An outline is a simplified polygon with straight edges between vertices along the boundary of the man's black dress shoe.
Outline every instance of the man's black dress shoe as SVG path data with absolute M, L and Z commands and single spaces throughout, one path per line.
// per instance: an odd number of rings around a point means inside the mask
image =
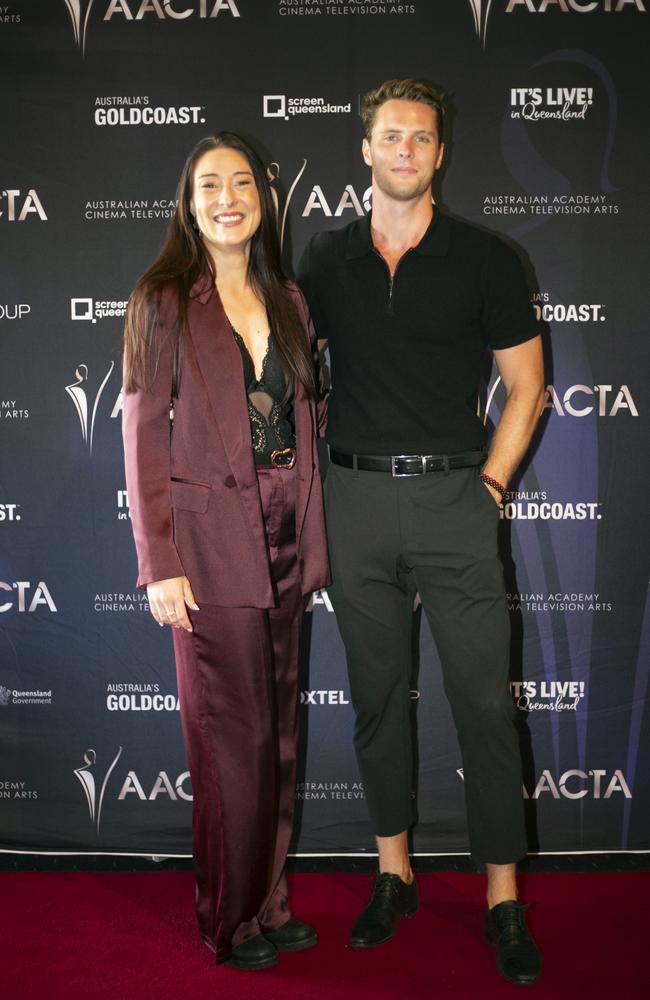
M 273 944 L 277 951 L 286 952 L 305 950 L 315 946 L 318 940 L 317 934 L 314 928 L 292 916 L 285 924 L 275 931 L 263 932 L 266 939 Z
M 250 971 L 255 971 L 273 967 L 278 961 L 278 953 L 276 947 L 261 934 L 258 934 L 239 945 L 233 947 L 230 958 L 227 963 L 239 969 Z
M 409 917 L 417 911 L 419 903 L 417 886 L 415 880 L 409 885 L 395 874 L 382 873 L 377 876 L 369 902 L 353 926 L 349 943 L 351 948 L 369 948 L 383 944 L 394 936 L 398 920 L 403 917 Z
M 510 982 L 522 985 L 533 985 L 540 977 L 542 961 L 539 951 L 528 930 L 524 915 L 525 907 L 515 901 L 504 901 L 486 912 L 486 934 L 489 943 L 496 948 L 496 962 L 499 972 Z

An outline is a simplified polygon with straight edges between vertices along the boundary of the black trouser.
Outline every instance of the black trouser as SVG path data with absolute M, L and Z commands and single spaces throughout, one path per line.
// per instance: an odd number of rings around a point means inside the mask
M 333 583 L 330 593 L 345 646 L 356 720 L 354 742 L 375 834 L 388 837 L 404 831 L 415 822 L 410 714 L 411 631 L 414 594 L 418 591 L 436 643 L 462 753 L 471 852 L 477 862 L 501 864 L 514 862 L 526 853 L 522 768 L 515 722 L 516 712 L 509 690 L 509 626 L 502 567 L 497 550 L 498 507 L 480 480 L 477 467 L 403 478 L 380 472 L 354 471 L 331 464 L 326 479 L 325 494 Z

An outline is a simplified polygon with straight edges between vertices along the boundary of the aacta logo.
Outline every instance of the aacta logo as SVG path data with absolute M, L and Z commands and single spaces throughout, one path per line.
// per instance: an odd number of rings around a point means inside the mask
M 31 188 L 24 196 L 19 189 L 6 189 L 0 193 L 0 217 L 10 222 L 17 221 L 22 222 L 35 213 L 41 221 L 47 221 L 47 216 L 37 192 Z
M 47 585 L 41 580 L 34 587 L 29 581 L 19 581 L 11 583 L 0 581 L 0 591 L 5 591 L 12 595 L 10 599 L 0 603 L 0 614 L 15 609 L 19 612 L 34 612 L 42 605 L 46 606 L 52 613 L 58 611 Z
M 622 793 L 626 799 L 632 799 L 632 794 L 622 770 L 617 769 L 610 777 L 605 769 L 598 769 L 585 771 L 577 769 L 570 769 L 563 773 L 556 782 L 548 769 L 543 771 L 531 795 L 524 790 L 524 798 L 538 799 L 543 793 L 548 793 L 555 799 L 566 798 L 575 800 L 584 798 L 588 796 L 594 799 L 609 799 L 614 793 Z
M 199 0 L 197 7 L 184 5 L 182 0 L 111 0 L 103 16 L 103 21 L 109 21 L 116 15 L 121 15 L 127 21 L 142 21 L 146 14 L 152 14 L 159 19 L 183 20 L 194 15 L 204 19 L 217 17 L 220 13 L 228 12 L 234 17 L 240 18 L 240 14 L 235 0 Z M 70 16 L 76 44 L 84 56 L 88 24 L 94 0 L 64 0 Z
M 639 413 L 634 399 L 628 386 L 624 384 L 617 388 L 607 384 L 590 386 L 582 384 L 576 384 L 558 392 L 553 385 L 547 385 L 542 410 L 551 409 L 559 416 L 585 417 L 593 413 L 601 417 L 614 417 L 625 410 L 631 417 L 638 417 Z M 483 417 L 483 424 L 487 422 L 496 391 L 502 379 L 498 375 L 488 392 Z M 480 418 L 480 400 L 477 412 Z
M 622 410 L 628 411 L 631 416 L 638 417 L 638 411 L 631 393 L 627 385 L 623 385 L 616 389 L 609 385 L 602 384 L 591 387 L 586 385 L 579 384 L 570 387 L 563 394 L 561 399 L 552 385 L 547 386 L 543 409 L 553 409 L 560 417 L 566 414 L 576 417 L 583 417 L 595 412 L 600 416 L 615 416 Z
M 508 0 L 508 4 L 504 13 L 510 13 L 521 6 L 531 13 L 545 13 L 550 10 L 556 9 L 566 13 L 592 13 L 598 10 L 617 13 L 622 11 L 628 7 L 632 7 L 643 13 L 646 10 L 643 0 Z
M 184 5 L 182 0 L 111 0 L 103 19 L 108 21 L 116 14 L 121 14 L 128 20 L 142 20 L 146 14 L 153 14 L 160 19 L 184 20 L 194 15 L 204 19 L 217 17 L 221 13 L 228 12 L 234 17 L 240 18 L 240 14 L 235 0 L 200 0 L 196 7 Z
M 120 746 L 116 755 L 106 769 L 102 780 L 97 768 L 97 756 L 95 750 L 91 748 L 84 752 L 84 765 L 74 770 L 74 774 L 78 779 L 83 789 L 88 807 L 90 820 L 99 834 L 102 807 L 107 785 L 111 775 L 122 753 L 122 747 Z M 101 786 L 98 785 L 101 779 Z
M 504 13 L 509 14 L 521 8 L 530 13 L 538 13 L 542 14 L 555 10 L 565 13 L 592 13 L 596 11 L 612 12 L 617 13 L 632 8 L 640 12 L 646 12 L 645 3 L 641 0 L 508 0 Z M 488 17 L 493 6 L 493 0 L 468 0 L 474 20 L 475 31 L 485 49 L 486 42 Z
M 92 456 L 95 422 L 99 401 L 114 367 L 115 362 L 111 361 L 108 369 L 94 395 L 88 393 L 87 388 L 89 380 L 89 372 L 87 364 L 79 364 L 75 370 L 76 381 L 64 387 L 74 404 L 79 419 L 82 438 Z
M 487 21 L 490 10 L 492 4 L 492 0 L 469 0 L 470 5 L 474 19 L 476 32 L 482 43 L 485 48 L 487 29 Z
M 599 800 L 608 800 L 616 793 L 621 793 L 626 799 L 632 799 L 632 794 L 622 770 L 618 769 L 611 775 L 604 769 L 596 769 L 585 771 L 578 769 L 568 769 L 556 781 L 551 774 L 550 770 L 546 769 L 541 774 L 531 794 L 524 786 L 523 793 L 524 799 L 537 799 L 545 793 L 549 793 L 556 800 L 563 798 L 574 800 L 590 797 Z M 464 769 L 460 768 L 456 770 L 460 778 L 464 781 Z
M 160 771 L 157 776 L 150 791 L 147 793 L 137 775 L 134 771 L 129 771 L 117 798 L 122 801 L 130 794 L 134 794 L 142 801 L 155 801 L 159 795 L 167 795 L 172 802 L 180 799 L 191 802 L 193 798 L 191 790 L 185 787 L 186 782 L 189 782 L 190 775 L 188 770 L 182 773 L 172 783 L 166 771 Z

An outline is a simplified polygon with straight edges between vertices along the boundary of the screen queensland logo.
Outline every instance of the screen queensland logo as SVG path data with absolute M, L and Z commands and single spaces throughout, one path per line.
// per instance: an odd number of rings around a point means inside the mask
M 350 114 L 352 109 L 351 101 L 339 103 L 321 96 L 289 96 L 282 94 L 272 94 L 263 96 L 263 117 L 289 121 L 295 117 L 331 115 L 340 114 Z
M 128 300 L 102 299 L 95 299 L 88 297 L 79 297 L 70 299 L 70 320 L 89 322 L 96 324 L 98 320 L 114 317 L 121 318 L 125 316 Z
M 185 21 L 189 18 L 211 20 L 223 15 L 229 15 L 234 18 L 241 18 L 239 7 L 243 4 L 241 0 L 157 0 L 93 0 L 63 0 L 69 14 L 74 40 L 81 53 L 85 55 L 90 22 L 100 20 L 107 22 L 114 20 L 129 23 L 165 21 L 172 23 Z

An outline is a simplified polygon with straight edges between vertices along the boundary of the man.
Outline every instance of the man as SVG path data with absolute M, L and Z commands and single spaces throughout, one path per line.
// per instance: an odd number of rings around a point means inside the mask
M 392 937 L 399 919 L 416 911 L 419 899 L 408 855 L 407 830 L 415 821 L 410 721 L 410 650 L 413 598 L 418 591 L 435 639 L 462 752 L 471 852 L 487 871 L 487 933 L 496 948 L 498 968 L 511 982 L 535 983 L 542 963 L 517 900 L 516 863 L 526 852 L 520 755 L 509 688 L 509 623 L 496 537 L 501 499 L 528 446 L 542 406 L 543 376 L 540 338 L 519 259 L 500 239 L 441 213 L 432 202 L 431 182 L 443 159 L 443 96 L 423 80 L 387 81 L 364 98 L 361 114 L 366 131 L 361 153 L 372 170 L 372 215 L 337 231 L 317 234 L 308 246 L 299 265 L 299 280 L 308 300 L 319 337 L 329 340 L 333 388 L 327 430 L 331 461 L 325 488 L 333 585 L 330 592 L 345 647 L 356 719 L 355 746 L 378 847 L 379 871 L 370 901 L 353 927 L 349 944 L 359 948 L 377 946 Z M 476 414 L 477 390 L 486 348 L 491 348 L 508 397 L 487 455 L 485 429 Z

